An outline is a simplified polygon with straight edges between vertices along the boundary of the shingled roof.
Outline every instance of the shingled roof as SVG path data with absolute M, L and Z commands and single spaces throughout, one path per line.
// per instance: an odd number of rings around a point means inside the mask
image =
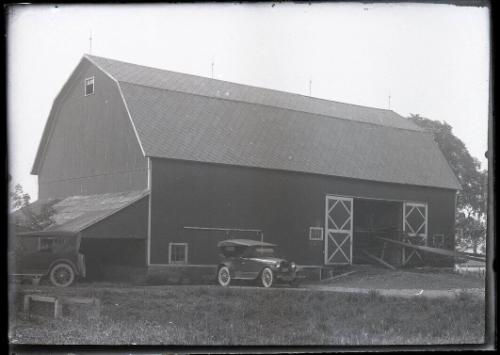
M 39 214 L 44 206 L 49 206 L 54 211 L 50 218 L 54 222 L 45 228 L 42 232 L 53 232 L 78 233 L 138 201 L 149 195 L 149 191 L 144 190 L 142 191 L 133 191 L 82 196 L 72 196 L 61 199 L 38 200 L 30 204 L 28 210 L 27 207 L 19 209 L 12 213 L 11 218 L 17 221 L 17 226 L 27 225 L 29 220 L 29 213 Z
M 87 59 L 116 81 L 128 109 L 141 146 L 146 156 L 212 163 L 285 170 L 385 182 L 456 189 L 461 187 L 430 133 L 425 132 L 405 118 L 390 110 L 355 105 L 331 101 L 300 95 L 152 68 L 85 54 Z

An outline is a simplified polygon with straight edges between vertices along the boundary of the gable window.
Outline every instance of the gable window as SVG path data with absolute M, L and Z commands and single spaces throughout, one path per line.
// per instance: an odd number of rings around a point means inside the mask
M 186 243 L 169 243 L 169 263 L 172 264 L 187 264 L 188 260 L 188 244 Z
M 310 227 L 309 232 L 309 239 L 312 240 L 323 240 L 323 228 L 319 227 Z
M 94 93 L 94 77 L 90 77 L 85 79 L 85 96 L 86 96 L 90 95 Z

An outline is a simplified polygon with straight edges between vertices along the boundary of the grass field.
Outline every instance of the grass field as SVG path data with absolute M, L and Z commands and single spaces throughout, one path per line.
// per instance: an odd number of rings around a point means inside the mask
M 109 344 L 224 345 L 356 345 L 383 344 L 470 344 L 483 342 L 484 332 L 484 300 L 464 294 L 452 299 L 446 298 L 440 299 L 383 297 L 374 292 L 369 294 L 344 294 L 329 292 L 282 289 L 260 289 L 248 287 L 186 286 L 122 287 L 101 285 L 74 287 L 56 291 L 61 294 L 85 297 L 94 295 L 102 301 L 100 316 L 82 306 L 61 319 L 37 318 L 28 319 L 22 312 L 22 294 L 30 288 L 22 286 L 17 292 L 16 303 L 17 312 L 11 312 L 9 338 L 13 344 Z M 40 287 L 42 293 L 54 293 L 55 289 Z
M 484 289 L 485 285 L 485 279 L 471 274 L 463 275 L 456 272 L 449 271 L 433 268 L 425 269 L 391 270 L 369 266 L 357 266 L 349 268 L 356 271 L 346 277 L 341 278 L 331 281 L 335 286 L 344 287 L 376 288 L 387 289 L 415 289 L 436 290 L 457 289 L 480 288 Z

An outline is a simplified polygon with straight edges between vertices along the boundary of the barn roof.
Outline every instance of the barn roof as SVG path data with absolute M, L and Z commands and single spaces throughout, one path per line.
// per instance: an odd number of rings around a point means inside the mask
M 143 151 L 146 156 L 311 173 L 384 182 L 456 189 L 460 188 L 459 183 L 430 133 L 425 132 L 407 119 L 390 110 L 362 106 L 331 101 L 295 94 L 147 67 L 90 55 L 83 56 L 99 68 L 117 83 Z
M 150 192 L 146 191 L 136 191 L 102 194 L 83 196 L 72 196 L 62 199 L 37 200 L 29 205 L 30 209 L 33 213 L 38 214 L 44 206 L 50 206 L 53 210 L 51 217 L 54 223 L 42 231 L 45 233 L 78 233 L 91 226 L 109 217 L 117 212 L 147 196 Z M 17 218 L 21 224 L 28 218 L 26 207 L 14 212 L 13 218 Z

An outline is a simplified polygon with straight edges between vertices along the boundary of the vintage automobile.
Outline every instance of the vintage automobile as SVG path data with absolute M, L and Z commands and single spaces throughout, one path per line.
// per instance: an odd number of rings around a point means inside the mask
M 257 280 L 262 287 L 271 287 L 274 283 L 279 281 L 288 283 L 294 286 L 298 285 L 300 277 L 297 272 L 297 265 L 284 259 L 280 258 L 276 255 L 276 245 L 269 243 L 254 240 L 240 239 L 232 239 L 219 242 L 218 246 L 221 256 L 221 260 L 218 266 L 217 275 L 218 283 L 222 286 L 228 286 L 232 280 Z
M 66 287 L 71 285 L 77 277 L 85 277 L 85 263 L 83 254 L 79 253 L 79 236 L 73 233 L 59 232 L 27 232 L 16 234 L 12 244 L 12 251 L 9 252 L 9 275 L 15 277 L 30 278 L 36 286 L 41 278 L 47 277 L 51 284 L 58 287 Z

